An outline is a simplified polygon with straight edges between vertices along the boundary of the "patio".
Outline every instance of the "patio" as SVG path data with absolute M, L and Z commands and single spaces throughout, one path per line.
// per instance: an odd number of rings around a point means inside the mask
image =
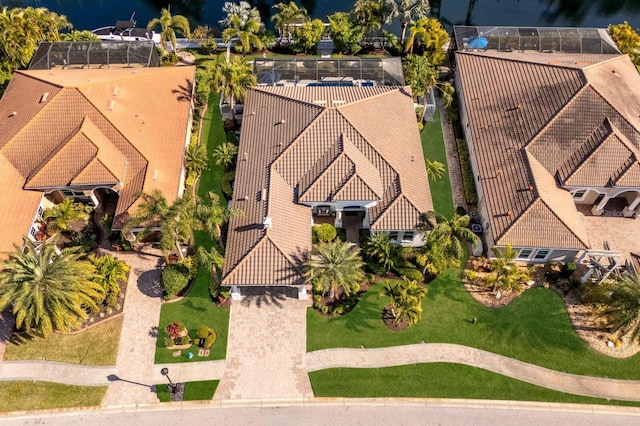
M 640 244 L 638 241 L 638 235 L 640 235 L 640 220 L 610 215 L 602 216 L 593 216 L 588 205 L 576 205 L 577 209 L 585 228 L 588 237 L 593 249 L 605 249 L 606 241 L 611 250 L 619 252 L 626 260 L 633 260 L 631 253 L 635 253 L 640 254 Z

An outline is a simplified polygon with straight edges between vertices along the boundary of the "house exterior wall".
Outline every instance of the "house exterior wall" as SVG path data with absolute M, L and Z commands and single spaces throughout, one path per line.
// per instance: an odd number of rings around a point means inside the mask
M 418 247 L 423 246 L 426 242 L 425 237 L 425 233 L 421 231 L 415 230 L 376 230 L 371 232 L 372 236 L 373 235 L 381 233 L 386 233 L 390 234 L 390 239 L 394 244 L 405 247 Z
M 557 248 L 523 247 L 512 247 L 512 249 L 518 253 L 515 260 L 527 263 L 541 263 L 556 262 L 561 263 L 573 261 L 582 250 Z M 503 254 L 505 250 L 505 246 L 493 246 L 496 248 Z M 491 258 L 495 258 L 493 251 L 490 251 L 489 256 Z

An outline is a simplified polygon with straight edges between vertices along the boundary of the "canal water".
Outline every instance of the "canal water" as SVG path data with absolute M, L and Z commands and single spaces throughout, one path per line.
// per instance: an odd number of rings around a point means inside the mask
M 640 0 L 432 0 L 433 12 L 449 27 L 456 24 L 469 25 L 540 26 L 564 26 L 605 27 L 611 23 L 616 24 L 627 20 L 635 27 L 640 27 Z M 192 28 L 199 24 L 206 24 L 214 28 L 222 17 L 223 0 L 0 0 L 0 6 L 28 6 L 45 7 L 60 14 L 66 15 L 76 29 L 91 29 L 114 24 L 116 20 L 128 20 L 134 12 L 138 27 L 144 27 L 149 20 L 159 15 L 160 9 L 169 5 L 173 14 L 183 14 L 189 18 Z M 313 17 L 325 20 L 328 15 L 336 11 L 347 11 L 351 9 L 355 0 L 297 0 L 298 5 L 307 7 Z M 253 0 L 256 5 L 262 4 L 267 10 L 271 4 L 282 0 Z

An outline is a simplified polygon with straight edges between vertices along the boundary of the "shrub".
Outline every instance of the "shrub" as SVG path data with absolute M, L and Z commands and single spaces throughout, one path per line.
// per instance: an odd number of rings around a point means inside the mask
M 197 256 L 188 256 L 178 260 L 176 263 L 180 264 L 186 267 L 189 271 L 189 276 L 192 280 L 193 277 L 194 279 L 197 274 L 199 265 Z
M 238 145 L 239 141 L 234 131 L 227 131 L 226 133 L 226 137 L 227 141 L 233 143 L 234 145 Z
M 461 171 L 463 182 L 464 193 L 467 204 L 472 205 L 476 205 L 478 200 L 475 185 L 473 173 L 471 167 L 468 148 L 466 141 L 463 139 L 456 139 L 458 154 L 459 155 Z
M 211 330 L 211 332 L 205 339 L 203 344 L 204 348 L 211 348 L 217 339 L 217 333 L 216 335 L 215 331 Z
M 424 124 L 422 122 L 418 122 L 417 124 L 419 132 L 422 132 L 424 128 Z
M 169 347 L 174 346 L 175 342 L 174 341 L 171 337 L 167 336 L 165 336 L 163 340 L 164 344 L 165 347 Z
M 466 209 L 462 206 L 457 206 L 455 210 L 456 212 L 459 216 L 463 216 L 467 214 L 467 213 Z
M 235 176 L 235 171 L 232 170 L 227 172 L 222 175 L 221 182 L 221 188 L 223 192 L 226 196 L 231 197 L 233 192 L 233 190 L 231 182 L 234 180 Z
M 402 277 L 410 281 L 414 281 L 423 282 L 425 279 L 424 275 L 418 270 L 414 268 L 410 267 L 401 267 L 403 268 L 398 268 L 398 274 Z
M 198 328 L 196 332 L 197 337 L 201 338 L 205 338 L 209 336 L 213 331 L 214 330 L 209 327 L 205 326 L 202 326 Z
M 568 262 L 563 265 L 561 270 L 560 275 L 563 278 L 569 278 L 573 273 L 576 269 L 576 264 L 573 262 Z
M 178 63 L 180 59 L 178 55 L 176 53 L 172 52 L 168 52 L 160 57 L 160 66 L 165 67 L 173 66 Z
M 181 345 L 185 345 L 190 343 L 190 339 L 188 335 L 185 335 L 180 337 L 180 343 Z
M 312 227 L 312 237 L 315 242 L 324 242 L 328 243 L 336 239 L 337 234 L 337 230 L 333 225 L 324 223 L 326 224 L 316 225 Z
M 166 266 L 162 272 L 161 278 L 160 282 L 166 294 L 165 299 L 169 300 L 173 298 L 183 290 L 188 284 L 190 273 L 189 269 L 184 265 L 176 262 Z
M 183 323 L 177 322 L 172 322 L 172 323 L 168 325 L 165 329 L 165 330 L 170 338 L 174 339 L 179 337 L 186 331 L 186 327 Z

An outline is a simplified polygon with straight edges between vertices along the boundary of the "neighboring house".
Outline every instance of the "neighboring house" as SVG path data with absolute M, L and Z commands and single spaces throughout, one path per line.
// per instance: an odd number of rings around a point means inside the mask
M 141 193 L 159 189 L 171 203 L 183 192 L 184 172 L 183 159 L 186 145 L 190 139 L 192 115 L 191 94 L 195 73 L 195 67 L 175 67 L 170 68 L 141 68 L 63 69 L 16 71 L 0 102 L 0 178 L 3 188 L 0 198 L 0 252 L 12 251 L 14 242 L 19 244 L 26 235 L 35 240 L 42 238 L 40 231 L 43 210 L 66 198 L 91 201 L 97 206 L 105 194 L 118 195 L 113 228 L 118 230 L 135 207 Z
M 603 30 L 589 30 L 590 36 L 601 35 L 601 39 L 590 38 L 574 44 L 578 52 L 590 45 L 599 49 L 598 54 L 559 52 L 550 46 L 562 46 L 561 40 L 538 38 L 531 35 L 559 33 L 566 41 L 569 29 L 529 29 L 525 39 L 514 39 L 512 30 L 511 42 L 505 43 L 505 30 L 485 35 L 490 42 L 502 41 L 502 49 L 464 49 L 456 51 L 456 87 L 461 103 L 461 121 L 470 152 L 471 163 L 479 201 L 478 206 L 487 247 L 501 247 L 509 244 L 518 251 L 518 259 L 530 262 L 569 261 L 581 253 L 606 252 L 610 247 L 623 248 L 616 241 L 616 230 L 608 217 L 599 218 L 601 229 L 608 229 L 610 241 L 595 237 L 589 232 L 594 216 L 623 216 L 629 218 L 627 224 L 637 226 L 635 219 L 640 200 L 640 76 L 627 55 L 599 53 L 615 51 Z
M 244 216 L 232 218 L 229 225 L 224 271 L 223 285 L 232 287 L 233 297 L 239 297 L 240 286 L 299 286 L 299 297 L 306 295 L 300 264 L 311 250 L 311 227 L 313 223 L 330 223 L 347 229 L 347 238 L 358 242 L 358 229 L 369 229 L 373 232 L 389 232 L 397 244 L 420 246 L 423 242 L 417 229 L 420 214 L 433 209 L 411 93 L 404 87 L 267 87 L 250 90 L 246 96 L 233 197 L 233 207 L 243 210 Z

